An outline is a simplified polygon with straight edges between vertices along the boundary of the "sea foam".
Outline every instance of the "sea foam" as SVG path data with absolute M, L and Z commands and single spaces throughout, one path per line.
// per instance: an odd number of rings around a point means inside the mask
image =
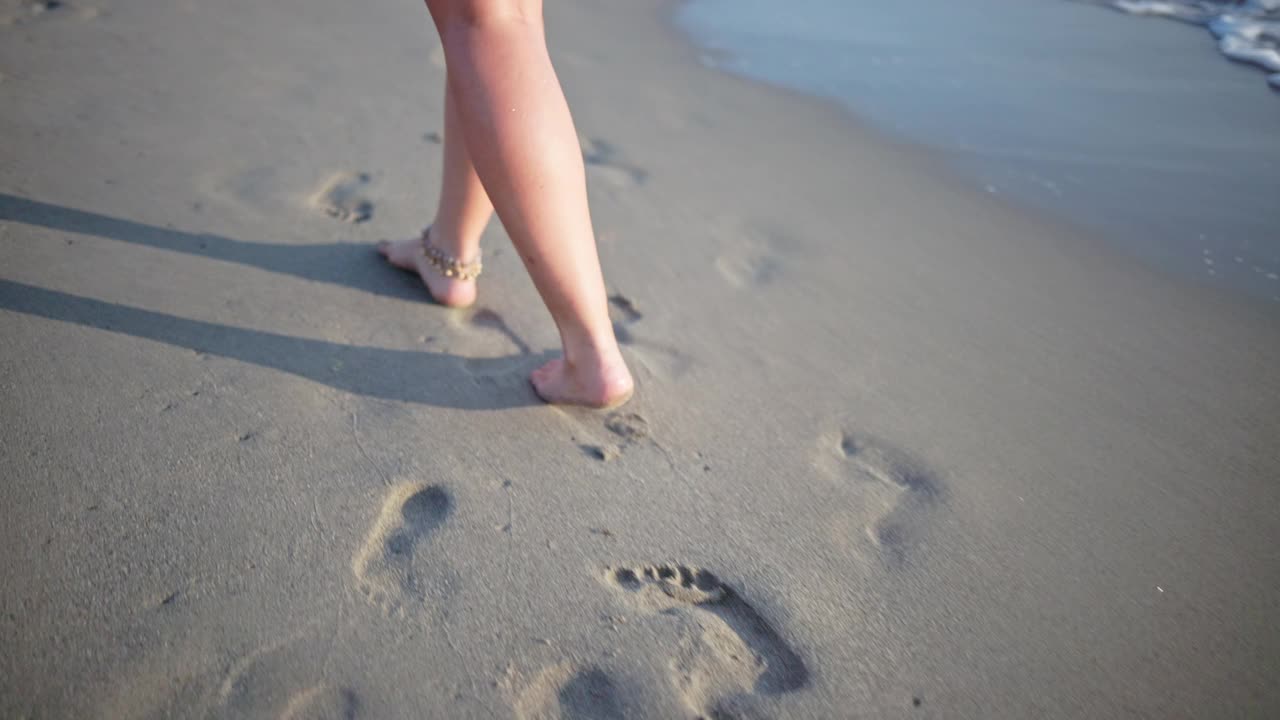
M 1217 37 L 1220 51 L 1230 59 L 1258 66 L 1269 72 L 1268 80 L 1271 86 L 1280 89 L 1280 0 L 1211 0 L 1189 1 L 1165 0 L 1112 0 L 1110 6 L 1129 14 L 1167 17 L 1207 27 Z

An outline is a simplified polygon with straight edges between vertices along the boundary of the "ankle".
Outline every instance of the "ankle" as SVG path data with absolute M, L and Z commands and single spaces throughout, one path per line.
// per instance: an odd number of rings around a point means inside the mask
M 610 325 L 606 330 L 593 333 L 584 331 L 560 331 L 565 362 L 572 367 L 586 369 L 602 368 L 622 363 L 621 352 Z
M 473 262 L 480 254 L 479 235 L 464 233 L 445 224 L 433 222 L 429 229 L 429 243 L 442 252 L 464 263 Z

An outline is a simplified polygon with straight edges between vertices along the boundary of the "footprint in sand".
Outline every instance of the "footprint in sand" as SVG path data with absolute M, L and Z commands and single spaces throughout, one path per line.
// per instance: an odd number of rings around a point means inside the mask
M 280 720 L 355 720 L 359 714 L 359 702 L 357 694 L 349 690 L 322 685 L 317 685 L 295 694 L 289 701 L 280 716 Z
M 717 271 L 726 282 L 735 288 L 749 288 L 762 286 L 772 282 L 781 274 L 781 262 L 766 248 L 757 245 L 750 244 L 730 249 L 716 257 L 715 264 Z
M 608 674 L 595 667 L 577 668 L 566 662 L 545 669 L 518 693 L 513 704 L 516 718 L 523 720 L 620 720 L 624 717 L 621 702 L 613 681 Z
M 632 358 L 639 363 L 641 367 L 661 377 L 669 378 L 682 376 L 692 365 L 692 359 L 681 350 L 670 345 L 648 339 L 637 338 L 630 327 L 637 324 L 645 317 L 634 300 L 620 293 L 614 293 L 608 296 L 608 307 L 616 338 L 621 346 L 629 346 L 632 351 Z
M 218 703 L 209 715 L 213 717 L 278 717 L 310 720 L 324 718 L 344 719 L 357 717 L 360 706 L 359 698 L 353 690 L 321 681 L 326 661 L 334 647 L 336 633 L 340 631 L 334 618 L 322 618 L 288 637 L 257 649 L 241 658 L 230 667 L 219 691 Z
M 840 431 L 823 437 L 820 442 L 819 456 L 815 464 L 827 473 L 848 480 L 846 488 L 859 492 L 858 504 L 863 510 L 865 536 L 891 567 L 900 567 L 905 561 L 916 534 L 913 530 L 927 512 L 945 499 L 944 488 L 936 474 L 911 455 L 883 441 L 863 433 Z
M 615 146 L 601 139 L 579 136 L 584 162 L 589 176 L 601 178 L 616 187 L 625 188 L 643 184 L 647 178 L 647 172 L 623 159 Z
M 631 344 L 634 340 L 628 327 L 642 319 L 643 315 L 638 309 L 633 300 L 619 293 L 615 293 L 608 296 L 608 306 L 610 318 L 613 324 L 616 336 L 619 342 L 624 345 Z
M 643 318 L 643 314 L 639 310 L 634 301 L 628 297 L 620 293 L 615 293 L 608 297 L 610 308 L 610 314 L 614 316 L 615 322 L 625 322 L 629 324 L 636 322 Z
M 392 490 L 365 541 L 353 559 L 352 568 L 361 590 L 373 604 L 383 607 L 389 614 L 402 612 L 411 603 L 422 603 L 425 599 L 425 589 L 415 573 L 415 557 L 425 539 L 447 519 L 452 507 L 452 498 L 442 487 L 405 484 Z
M 755 289 L 774 283 L 784 272 L 784 255 L 797 250 L 799 244 L 767 220 L 751 220 L 733 217 L 725 217 L 712 222 L 708 231 L 720 247 L 714 261 L 716 270 L 723 280 L 732 287 L 743 289 Z
M 375 204 L 364 195 L 365 190 L 370 182 L 370 176 L 365 173 L 340 172 L 332 175 L 313 193 L 308 202 L 312 207 L 322 211 L 331 217 L 346 222 L 356 223 L 368 220 L 372 215 Z
M 649 437 L 649 425 L 647 419 L 640 414 L 618 411 L 605 416 L 604 427 L 617 439 L 602 443 L 582 443 L 578 446 L 586 455 L 605 462 L 609 462 L 618 458 L 630 447 L 639 443 Z
M 54 18 L 71 17 L 86 21 L 99 17 L 100 10 L 96 7 L 75 5 L 61 0 L 33 0 L 19 3 L 6 2 L 0 4 L 6 12 L 0 15 L 0 27 L 25 24 L 29 22 L 44 21 Z
M 809 682 L 809 672 L 802 658 L 762 615 L 755 610 L 737 591 L 707 571 L 680 565 L 608 568 L 605 574 L 607 583 L 625 593 L 638 608 L 658 613 L 693 613 L 701 632 L 682 641 L 670 666 L 673 681 L 686 705 L 702 718 L 731 718 L 742 714 L 738 707 L 749 703 L 751 694 L 774 696 L 803 689 Z
M 606 416 L 604 424 L 606 429 L 620 438 L 626 444 L 633 444 L 645 439 L 649 436 L 649 425 L 647 419 L 638 413 L 620 412 L 614 412 Z

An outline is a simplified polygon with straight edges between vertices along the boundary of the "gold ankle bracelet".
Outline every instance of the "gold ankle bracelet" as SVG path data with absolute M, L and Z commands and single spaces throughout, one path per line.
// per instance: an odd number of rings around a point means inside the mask
M 445 277 L 464 281 L 473 280 L 481 274 L 483 268 L 482 261 L 482 256 L 479 252 L 474 260 L 464 263 L 440 250 L 431 244 L 429 238 L 430 226 L 423 231 L 421 239 L 423 254 L 431 266 Z

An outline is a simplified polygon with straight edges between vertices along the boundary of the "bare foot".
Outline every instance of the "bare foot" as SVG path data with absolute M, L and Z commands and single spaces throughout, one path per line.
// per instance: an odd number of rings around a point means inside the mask
M 612 408 L 624 404 L 631 396 L 635 385 L 623 359 L 619 356 L 613 361 L 593 363 L 592 367 L 571 366 L 562 358 L 554 359 L 532 372 L 531 381 L 536 393 L 548 403 L 578 405 L 602 409 Z
M 395 267 L 410 271 L 416 271 L 426 286 L 432 298 L 441 305 L 452 307 L 468 307 L 476 301 L 476 280 L 460 280 L 456 278 L 447 278 L 430 265 L 423 253 L 421 240 L 416 238 L 399 241 L 381 240 L 377 246 L 378 251 Z

